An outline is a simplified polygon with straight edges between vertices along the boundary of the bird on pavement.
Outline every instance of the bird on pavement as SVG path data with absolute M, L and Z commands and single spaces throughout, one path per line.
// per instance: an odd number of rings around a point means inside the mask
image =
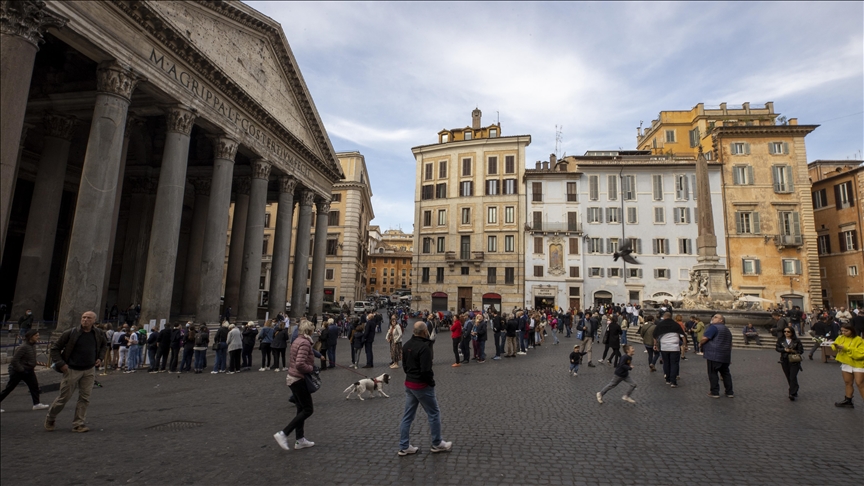
M 637 265 L 642 265 L 635 258 L 631 256 L 633 250 L 629 239 L 625 239 L 618 251 L 613 254 L 613 261 L 617 261 L 619 257 L 623 259 L 626 263 Z

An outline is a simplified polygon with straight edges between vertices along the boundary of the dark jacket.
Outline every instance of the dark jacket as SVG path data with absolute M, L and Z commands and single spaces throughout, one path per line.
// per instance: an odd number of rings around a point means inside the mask
M 506 337 L 515 337 L 518 330 L 518 321 L 515 319 L 508 319 L 506 322 Z
M 170 347 L 174 349 L 178 349 L 181 347 L 181 343 L 183 339 L 183 335 L 181 330 L 174 328 L 171 333 L 170 343 Z
M 782 337 L 782 332 L 784 328 L 788 326 L 786 319 L 783 317 L 779 317 L 777 321 L 773 323 L 769 331 L 772 336 L 778 337 Z
M 169 348 L 171 344 L 172 339 L 172 335 L 173 329 L 168 328 L 166 327 L 160 331 L 159 336 L 159 346 L 165 348 Z
M 26 315 L 21 317 L 18 321 L 19 329 L 28 330 L 32 328 L 32 324 L 34 319 L 32 314 L 30 315 Z
M 55 368 L 58 370 L 64 366 L 71 355 L 76 343 L 82 332 L 79 326 L 64 331 L 55 343 L 51 347 L 50 352 L 51 360 L 55 363 Z M 94 327 L 91 331 L 95 333 L 97 353 L 97 359 L 104 361 L 108 345 L 106 336 L 102 331 Z
M 271 345 L 271 349 L 287 349 L 288 333 L 287 328 L 282 328 L 275 333 Z M 252 343 L 254 345 L 254 337 Z M 244 343 L 245 345 L 245 338 Z
M 242 333 L 242 344 L 245 346 L 250 346 L 254 347 L 256 338 L 257 338 L 258 332 L 256 328 L 249 326 L 244 329 Z
M 328 349 L 336 346 L 338 342 L 339 334 L 339 327 L 335 323 L 328 326 L 327 329 L 328 333 L 327 334 L 328 339 L 327 344 Z
M 620 347 L 620 342 L 622 331 L 620 326 L 615 319 L 611 319 L 606 332 L 604 340 L 604 344 L 605 344 L 611 348 L 616 349 Z
M 784 350 L 787 346 L 785 336 L 780 336 L 777 341 L 775 348 L 777 352 L 781 353 L 780 357 L 781 361 L 788 361 L 789 354 Z M 804 352 L 804 347 L 801 341 L 797 338 L 792 339 L 791 343 L 788 347 L 801 356 Z
M 220 326 L 216 332 L 214 338 L 214 343 L 226 343 L 229 330 L 225 327 Z
M 501 316 L 496 314 L 491 319 L 493 332 L 498 334 L 504 330 L 504 324 Z
M 406 374 L 406 382 L 425 384 L 431 387 L 435 387 L 434 374 L 432 370 L 432 342 L 427 338 L 414 335 L 403 347 L 403 369 Z
M 369 343 L 374 342 L 375 334 L 376 334 L 375 330 L 378 324 L 381 322 L 382 318 L 380 314 L 376 314 L 371 321 L 367 322 L 366 325 L 363 337 L 363 343 Z
M 21 373 L 32 373 L 37 364 L 35 347 L 26 339 L 15 351 L 9 366 L 10 372 L 13 371 Z
M 482 320 L 477 324 L 475 320 L 475 331 L 477 335 L 477 339 L 483 341 L 487 340 L 488 326 L 486 320 Z
M 363 347 L 364 325 L 365 324 L 360 324 L 354 328 L 351 333 L 350 340 L 354 349 L 359 349 Z

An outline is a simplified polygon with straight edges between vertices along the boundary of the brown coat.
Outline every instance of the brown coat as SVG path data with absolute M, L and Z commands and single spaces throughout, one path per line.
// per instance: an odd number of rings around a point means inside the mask
M 305 374 L 313 371 L 314 363 L 314 355 L 310 338 L 305 335 L 301 335 L 292 343 L 289 364 L 288 374 L 296 378 L 303 378 Z

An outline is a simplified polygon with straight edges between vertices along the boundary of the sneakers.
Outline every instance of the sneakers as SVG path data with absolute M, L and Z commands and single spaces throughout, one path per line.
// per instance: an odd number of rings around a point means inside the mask
M 50 408 L 50 405 L 39 403 L 34 405 L 33 404 L 32 410 L 42 410 Z
M 266 368 L 263 367 L 258 370 L 260 372 L 266 371 Z
M 72 429 L 73 432 L 80 433 L 84 433 L 89 432 L 89 428 L 83 425 L 79 425 L 81 426 L 74 426 Z
M 599 361 L 598 359 L 598 363 L 602 364 L 603 362 L 604 364 L 604 359 L 600 359 Z
M 679 386 L 676 384 L 670 384 L 670 387 L 672 388 L 676 388 Z
M 399 450 L 398 453 L 399 456 L 404 456 L 416 454 L 418 452 L 419 448 L 415 446 L 409 445 L 409 447 L 408 448 Z
M 283 431 L 280 431 L 274 434 L 274 438 L 282 449 L 286 450 L 290 450 L 290 446 L 289 443 L 288 438 Z
M 655 365 L 649 365 L 649 367 L 651 371 L 652 372 L 656 372 L 656 369 Z
M 854 408 L 854 405 L 851 397 L 845 397 L 843 401 L 839 402 L 835 402 L 835 407 L 842 408 Z
M 719 399 L 719 394 L 717 395 L 713 395 L 715 394 L 708 393 L 707 396 L 714 399 Z
M 499 360 L 501 359 L 500 356 L 496 356 L 491 359 L 495 360 Z
M 603 402 L 603 398 L 602 400 L 603 395 L 599 392 L 596 393 L 596 398 L 598 402 L 602 404 Z
M 452 448 L 452 442 L 448 442 L 443 440 L 437 445 L 433 445 L 430 450 L 433 453 L 445 452 L 449 452 Z
M 729 398 L 734 398 L 734 394 L 726 394 L 726 397 Z
M 226 373 L 229 375 L 232 375 L 236 373 L 234 371 L 230 371 Z
M 525 355 L 528 353 L 524 352 L 520 351 L 520 352 L 515 353 L 518 355 Z
M 308 441 L 305 437 L 298 440 L 295 443 L 294 449 L 295 448 L 296 450 L 312 447 L 316 444 L 314 442 Z
M 636 401 L 629 396 L 625 396 L 622 396 L 622 400 L 629 403 L 636 403 Z
M 212 371 L 211 370 L 211 374 L 218 374 L 218 371 L 214 371 L 216 370 Z
M 49 420 L 47 416 L 44 423 L 44 428 L 45 430 L 50 432 L 55 430 L 55 421 L 51 420 Z

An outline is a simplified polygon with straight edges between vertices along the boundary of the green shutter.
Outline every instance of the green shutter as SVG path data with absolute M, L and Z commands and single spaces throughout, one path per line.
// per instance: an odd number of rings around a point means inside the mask
M 740 185 L 742 184 L 739 167 L 735 166 L 737 167 L 733 167 L 733 184 L 736 185 Z
M 750 153 L 750 145 L 749 143 L 745 143 L 744 146 L 744 153 L 745 155 L 749 155 Z
M 741 217 L 741 212 L 737 211 L 735 213 L 736 234 L 741 234 L 743 233 L 743 229 Z
M 793 192 L 794 190 L 794 174 L 792 171 L 792 167 L 788 165 L 786 165 L 789 177 L 787 188 L 786 188 L 788 192 Z
M 769 149 L 769 154 L 775 154 L 774 145 L 773 141 L 768 143 Z
M 793 225 L 792 230 L 792 234 L 795 235 L 801 235 L 800 220 L 800 216 L 798 212 L 797 211 L 791 213 L 792 217 L 792 223 Z
M 783 142 L 783 154 L 789 154 L 789 146 L 787 142 Z
M 761 266 L 760 261 L 761 260 L 757 259 L 755 261 L 755 273 L 758 274 L 756 275 L 761 274 Z
M 746 166 L 748 182 L 750 185 L 754 184 L 753 167 L 749 165 L 747 166 Z
M 761 234 L 760 220 L 758 212 L 755 211 L 751 213 L 752 231 L 753 234 Z

